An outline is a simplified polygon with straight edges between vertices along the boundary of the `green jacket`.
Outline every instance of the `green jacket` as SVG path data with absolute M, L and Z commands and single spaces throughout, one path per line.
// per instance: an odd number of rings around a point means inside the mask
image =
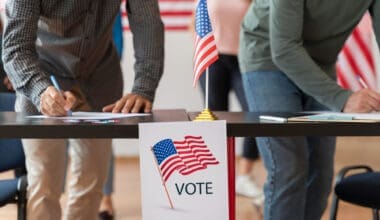
M 373 25 L 375 29 L 376 36 L 380 36 L 380 5 L 379 1 L 370 0 L 265 0 L 257 0 L 249 8 L 242 25 L 240 42 L 239 59 L 242 72 L 270 70 L 279 70 L 285 73 L 300 89 L 331 109 L 337 111 L 341 111 L 352 91 L 342 89 L 336 82 L 335 63 L 339 53 L 345 41 L 361 19 L 365 12 L 369 9 L 373 18 Z

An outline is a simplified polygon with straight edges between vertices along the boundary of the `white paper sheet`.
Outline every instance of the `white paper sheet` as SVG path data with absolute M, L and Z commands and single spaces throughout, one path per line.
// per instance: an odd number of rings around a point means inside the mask
M 29 118 L 41 118 L 41 119 L 45 118 L 49 118 L 67 120 L 103 120 L 121 118 L 131 117 L 142 116 L 146 116 L 151 114 L 149 113 L 129 113 L 127 114 L 123 113 L 119 113 L 99 112 L 73 112 L 72 116 L 57 117 L 53 117 L 42 115 L 31 115 L 26 117 Z
M 362 122 L 366 122 L 364 121 L 373 122 L 380 122 L 380 112 L 362 113 L 352 113 L 332 112 L 325 111 L 323 112 L 306 112 L 309 113 L 317 113 L 317 114 L 301 116 L 297 117 L 292 117 L 290 121 L 296 121 L 296 119 L 303 119 L 313 121 L 313 120 L 334 121 L 341 121 Z

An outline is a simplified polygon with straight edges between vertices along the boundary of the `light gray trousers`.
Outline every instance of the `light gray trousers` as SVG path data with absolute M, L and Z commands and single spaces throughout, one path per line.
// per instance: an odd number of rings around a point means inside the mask
M 62 218 L 62 213 L 60 205 L 60 198 L 62 191 L 66 161 L 67 140 L 63 139 L 23 139 L 23 143 L 26 156 L 26 164 L 28 172 L 28 196 L 27 219 L 32 220 L 57 220 Z M 63 219 L 72 220 L 89 220 L 96 219 L 98 210 L 102 196 L 102 188 L 106 179 L 108 166 L 111 150 L 111 139 L 71 139 L 74 143 L 71 147 L 70 153 L 71 155 L 71 170 L 70 181 L 68 187 L 68 199 L 66 208 Z

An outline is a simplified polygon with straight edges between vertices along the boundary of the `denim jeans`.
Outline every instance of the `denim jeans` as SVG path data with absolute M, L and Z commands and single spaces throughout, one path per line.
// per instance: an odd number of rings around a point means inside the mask
M 333 176 L 333 164 L 335 148 L 335 137 L 261 137 L 256 139 L 258 144 L 259 150 L 262 157 L 268 174 L 264 189 L 265 197 L 264 218 L 267 220 L 272 219 L 277 220 L 281 219 L 288 220 L 309 220 L 320 219 L 327 204 L 327 199 L 330 192 Z M 243 74 L 243 83 L 250 111 L 275 112 L 284 112 L 315 111 L 326 110 L 328 109 L 313 98 L 304 93 L 283 73 L 279 71 L 256 71 Z
M 238 63 L 237 56 L 233 55 L 219 54 L 219 59 L 215 63 L 210 66 L 209 73 L 209 106 L 210 110 L 217 111 L 225 111 L 229 110 L 229 92 L 234 91 L 243 111 L 248 111 L 248 107 L 243 88 L 241 74 L 240 69 Z M 244 138 L 242 156 L 243 157 L 250 160 L 254 160 L 259 158 L 256 142 L 254 138 Z M 205 92 L 205 74 L 202 74 L 200 78 L 200 84 L 202 89 L 203 95 Z

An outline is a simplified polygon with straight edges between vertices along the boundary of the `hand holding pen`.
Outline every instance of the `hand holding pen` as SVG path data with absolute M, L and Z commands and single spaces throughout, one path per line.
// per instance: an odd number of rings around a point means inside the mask
M 71 109 L 76 101 L 75 97 L 72 93 L 68 91 L 64 91 L 60 90 L 60 86 L 59 85 L 55 79 L 52 75 L 51 79 L 54 86 L 50 86 L 41 94 L 40 105 L 41 111 L 44 115 L 53 116 L 64 116 L 71 115 Z
M 343 109 L 343 112 L 352 113 L 360 113 L 375 112 L 380 111 L 380 93 L 372 89 L 368 88 L 368 85 L 359 77 L 358 76 L 358 80 L 359 84 L 363 87 L 361 90 L 355 92 L 349 96 L 347 100 Z

